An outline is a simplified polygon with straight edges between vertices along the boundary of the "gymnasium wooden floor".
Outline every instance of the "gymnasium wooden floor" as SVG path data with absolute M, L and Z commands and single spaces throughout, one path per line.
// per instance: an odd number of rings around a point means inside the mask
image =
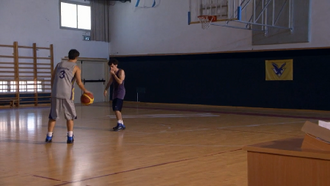
M 306 120 L 314 122 L 318 120 L 330 120 L 330 112 L 320 111 L 250 108 L 210 106 L 167 104 L 160 104 L 125 102 L 123 112 L 124 120 L 127 130 L 115 132 L 109 130 L 117 123 L 108 103 L 96 103 L 90 106 L 84 106 L 76 105 L 78 118 L 75 122 L 75 144 L 66 144 L 66 126 L 63 118 L 58 121 L 55 128 L 53 142 L 47 145 L 44 141 L 47 129 L 49 106 L 39 107 L 8 108 L 0 109 L 0 186 L 19 186 L 23 185 L 44 186 L 138 186 L 247 186 L 247 153 L 241 148 L 247 145 L 263 142 L 293 137 L 303 137 L 303 132 L 300 130 Z

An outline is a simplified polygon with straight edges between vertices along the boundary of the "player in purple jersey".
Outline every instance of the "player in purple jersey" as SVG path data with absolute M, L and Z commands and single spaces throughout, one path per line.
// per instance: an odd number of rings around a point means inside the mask
M 107 94 L 107 91 L 111 84 L 113 85 L 112 104 L 112 108 L 115 113 L 117 121 L 117 125 L 112 129 L 115 131 L 123 130 L 126 128 L 124 124 L 121 112 L 126 91 L 125 88 L 124 84 L 125 78 L 125 71 L 122 69 L 118 68 L 118 61 L 115 59 L 110 59 L 108 63 L 109 67 L 111 68 L 110 71 L 110 78 L 108 82 L 104 91 L 104 96 L 108 95 Z

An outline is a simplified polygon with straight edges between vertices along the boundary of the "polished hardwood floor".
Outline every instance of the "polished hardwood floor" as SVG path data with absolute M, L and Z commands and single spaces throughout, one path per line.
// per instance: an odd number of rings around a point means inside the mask
M 74 127 L 75 140 L 74 144 L 66 144 L 66 131 L 65 120 L 62 118 L 57 122 L 52 143 L 44 143 L 50 106 L 10 108 L 0 108 L 0 186 L 13 186 L 29 185 L 38 186 L 106 186 L 110 185 L 119 186 L 241 186 L 247 186 L 247 152 L 241 149 L 246 145 L 293 137 L 303 137 L 302 127 L 305 121 L 330 120 L 330 112 L 324 111 L 274 109 L 194 105 L 124 102 L 123 113 L 124 120 L 127 130 L 116 132 L 109 130 L 117 124 L 114 115 L 110 108 L 110 103 L 95 103 L 89 106 L 76 105 L 78 117 Z

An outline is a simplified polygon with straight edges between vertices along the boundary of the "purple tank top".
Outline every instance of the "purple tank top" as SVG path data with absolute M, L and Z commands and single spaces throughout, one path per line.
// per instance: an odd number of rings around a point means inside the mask
M 124 99 L 126 91 L 125 89 L 124 82 L 123 80 L 122 84 L 117 84 L 119 83 L 115 80 L 113 80 L 113 94 L 112 99 L 117 99 L 115 98 Z M 118 75 L 121 69 L 119 69 L 116 74 L 119 78 L 119 75 Z

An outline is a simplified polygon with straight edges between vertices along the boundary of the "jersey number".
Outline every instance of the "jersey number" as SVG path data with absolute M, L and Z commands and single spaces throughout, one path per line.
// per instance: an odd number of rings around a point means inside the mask
M 64 77 L 65 79 L 65 71 L 63 69 L 61 72 L 60 70 L 60 74 L 59 78 L 63 79 Z

